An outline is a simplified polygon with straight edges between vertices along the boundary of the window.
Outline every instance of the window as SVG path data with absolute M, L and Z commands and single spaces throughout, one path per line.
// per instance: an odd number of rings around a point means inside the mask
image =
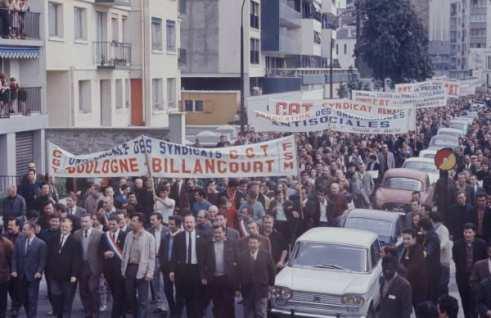
M 116 105 L 116 109 L 122 109 L 123 107 L 123 84 L 123 80 L 121 79 L 116 79 L 115 87 L 115 91 L 116 97 L 115 95 Z
M 256 2 L 251 0 L 250 3 L 250 25 L 252 28 L 259 29 L 259 4 Z
M 162 20 L 158 18 L 152 18 L 152 50 L 162 51 Z
M 112 41 L 117 42 L 119 42 L 120 41 L 119 36 L 119 22 L 117 17 L 112 17 L 111 19 L 112 37 Z
M 124 16 L 122 18 L 122 33 L 123 31 L 122 42 L 125 43 L 129 43 L 129 36 L 128 21 L 128 17 Z
M 336 44 L 336 55 L 339 55 L 339 44 Z
M 87 40 L 87 18 L 86 14 L 87 10 L 84 8 L 75 7 L 74 10 L 74 24 L 75 36 L 75 40 Z
M 187 0 L 179 0 L 178 7 L 179 5 L 179 13 L 182 14 L 186 14 L 187 4 Z
M 184 101 L 185 109 L 183 109 L 187 112 L 192 112 L 194 108 L 193 107 L 193 101 L 191 100 L 186 100 Z
M 260 44 L 259 39 L 251 38 L 250 41 L 250 63 L 253 64 L 259 64 L 259 58 Z
M 204 108 L 204 102 L 201 100 L 185 100 L 184 103 L 185 111 L 188 112 L 203 112 Z
M 314 31 L 314 43 L 319 44 L 321 44 L 321 37 L 319 32 L 318 31 Z
M 152 79 L 152 109 L 155 111 L 159 111 L 164 110 L 163 95 L 162 79 Z
M 166 20 L 166 35 L 167 51 L 171 52 L 175 52 L 176 50 L 176 30 L 175 21 L 170 20 Z
M 131 104 L 131 90 L 130 81 L 131 80 L 127 79 L 125 81 L 125 106 L 126 108 L 130 108 Z
M 175 108 L 176 106 L 176 79 L 174 78 L 168 78 L 167 81 L 167 104 L 169 109 L 171 108 Z
M 91 84 L 90 80 L 83 80 L 78 82 L 79 90 L 79 111 L 83 113 L 90 113 L 91 111 Z
M 50 2 L 48 4 L 48 13 L 49 19 L 48 17 L 49 25 L 49 36 L 54 37 L 61 37 L 63 36 L 62 19 L 63 15 L 62 6 L 60 3 Z
M 344 53 L 346 56 L 347 52 L 347 44 L 344 44 Z

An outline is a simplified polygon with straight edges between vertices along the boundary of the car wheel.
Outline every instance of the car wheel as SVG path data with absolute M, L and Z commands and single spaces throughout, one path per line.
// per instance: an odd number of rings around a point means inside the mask
M 375 318 L 376 316 L 374 308 L 373 310 L 373 305 L 370 305 L 370 307 L 367 314 L 367 318 Z

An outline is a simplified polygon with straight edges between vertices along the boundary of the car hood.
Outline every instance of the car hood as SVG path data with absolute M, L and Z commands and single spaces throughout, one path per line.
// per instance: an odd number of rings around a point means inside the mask
M 285 267 L 275 278 L 275 285 L 289 288 L 294 291 L 299 291 L 337 295 L 341 296 L 348 293 L 359 294 L 363 294 L 368 291 L 370 282 L 370 274 L 365 274 L 326 269 L 314 268 L 308 267 L 304 268 L 290 267 Z
M 412 191 L 402 190 L 396 189 L 384 188 L 380 187 L 382 188 L 377 189 L 376 196 L 377 202 L 381 205 L 389 203 L 398 203 L 409 204 L 411 200 Z

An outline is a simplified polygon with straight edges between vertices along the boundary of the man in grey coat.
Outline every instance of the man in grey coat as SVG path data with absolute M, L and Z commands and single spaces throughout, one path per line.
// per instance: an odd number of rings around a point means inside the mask
M 129 308 L 135 315 L 135 317 L 146 317 L 148 309 L 148 295 L 150 284 L 154 276 L 156 252 L 155 240 L 152 234 L 151 234 L 144 229 L 145 216 L 141 213 L 136 213 L 131 219 L 131 231 L 127 234 L 123 251 L 121 269 L 123 277 L 126 279 L 126 288 L 127 304 Z
M 99 248 L 102 235 L 102 232 L 94 228 L 92 219 L 89 213 L 81 216 L 81 229 L 74 232 L 74 238 L 79 241 L 82 247 L 82 264 L 79 278 L 79 290 L 80 296 L 84 309 L 86 317 L 96 317 L 98 313 L 99 301 L 98 293 L 99 281 L 102 269 L 102 253 Z
M 352 187 L 352 194 L 353 192 L 355 206 L 358 208 L 371 208 L 371 201 L 370 199 L 375 187 L 374 181 L 371 175 L 366 172 L 366 167 L 364 163 L 358 163 L 357 170 L 354 174 L 351 181 Z

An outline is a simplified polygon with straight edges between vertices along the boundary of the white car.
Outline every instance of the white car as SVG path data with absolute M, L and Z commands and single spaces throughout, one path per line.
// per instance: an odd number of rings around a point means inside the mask
M 277 274 L 272 292 L 271 311 L 275 317 L 348 317 L 352 318 L 375 317 L 375 310 L 379 303 L 380 288 L 379 279 L 381 275 L 380 244 L 375 233 L 361 230 L 338 228 L 321 227 L 309 230 L 297 239 L 286 267 Z
M 429 158 L 433 160 L 436 155 L 437 149 L 424 149 L 419 152 L 419 157 L 422 158 Z
M 452 119 L 449 123 L 449 127 L 461 130 L 464 134 L 467 134 L 469 125 L 466 121 L 457 119 Z
M 439 178 L 439 171 L 434 163 L 434 159 L 417 157 L 413 157 L 405 160 L 401 168 L 416 170 L 425 172 L 428 176 L 431 184 L 435 183 Z
M 437 132 L 437 135 L 448 135 L 452 136 L 457 137 L 457 138 L 462 137 L 465 135 L 461 130 L 453 128 L 439 128 Z
M 428 149 L 434 149 L 438 150 L 444 148 L 450 148 L 454 149 L 458 147 L 459 145 L 459 138 L 453 136 L 447 135 L 436 135 L 431 138 Z

